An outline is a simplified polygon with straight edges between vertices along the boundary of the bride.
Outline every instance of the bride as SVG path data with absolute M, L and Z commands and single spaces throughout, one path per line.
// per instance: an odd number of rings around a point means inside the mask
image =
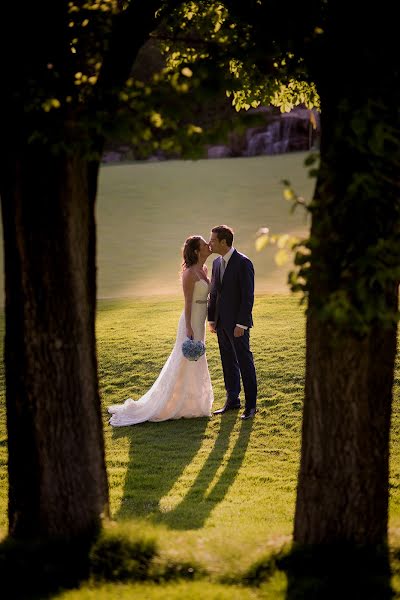
M 185 303 L 183 312 L 180 317 L 175 345 L 153 386 L 138 400 L 128 399 L 122 404 L 110 406 L 107 410 L 112 416 L 109 422 L 112 426 L 126 426 L 148 421 L 161 421 L 172 419 L 210 416 L 213 399 L 213 392 L 205 354 L 196 361 L 190 361 L 182 355 L 182 344 L 187 337 L 204 341 L 205 337 L 205 324 L 207 312 L 207 299 L 210 287 L 205 262 L 211 253 L 208 243 L 200 236 L 192 236 L 186 239 L 182 252 L 183 259 L 182 268 L 182 284 Z

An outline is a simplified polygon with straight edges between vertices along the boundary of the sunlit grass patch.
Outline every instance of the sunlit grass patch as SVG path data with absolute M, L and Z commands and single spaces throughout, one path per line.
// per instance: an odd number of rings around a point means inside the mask
M 139 597 L 152 599 L 161 598 L 272 598 L 278 600 L 285 597 L 286 575 L 278 569 L 255 589 L 245 584 L 245 574 L 263 557 L 279 550 L 291 542 L 299 460 L 304 376 L 304 313 L 296 298 L 281 296 L 257 296 L 254 311 L 255 326 L 251 333 L 251 342 L 256 364 L 259 383 L 259 412 L 254 420 L 242 423 L 237 412 L 218 417 L 141 424 L 133 427 L 111 428 L 108 424 L 107 406 L 145 393 L 155 380 L 172 348 L 182 304 L 182 297 L 142 300 L 99 301 L 98 305 L 97 337 L 100 383 L 112 517 L 128 538 L 134 529 L 152 537 L 156 543 L 157 552 L 154 560 L 162 572 L 191 574 L 190 568 L 201 576 L 201 581 L 151 583 L 91 584 L 63 595 L 66 599 Z M 390 538 L 393 546 L 400 546 L 400 484 L 398 373 L 397 369 L 391 445 L 390 504 Z M 2 379 L 0 414 L 0 511 L 2 532 L 6 533 L 7 479 L 6 467 L 7 459 L 4 396 L 4 383 Z M 207 355 L 215 396 L 215 407 L 222 406 L 225 396 L 217 340 L 207 334 Z M 400 588 L 396 557 L 393 584 Z M 230 578 L 235 578 L 235 583 L 224 583 Z

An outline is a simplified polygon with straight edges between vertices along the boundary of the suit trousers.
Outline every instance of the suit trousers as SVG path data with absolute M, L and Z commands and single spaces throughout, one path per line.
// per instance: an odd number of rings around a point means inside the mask
M 227 403 L 236 403 L 241 390 L 240 379 L 242 379 L 245 397 L 245 409 L 249 410 L 256 407 L 257 391 L 257 382 L 253 356 L 250 350 L 250 338 L 249 329 L 245 330 L 243 336 L 234 337 L 232 328 L 226 328 L 222 325 L 218 324 L 217 329 L 217 333 L 227 398 Z

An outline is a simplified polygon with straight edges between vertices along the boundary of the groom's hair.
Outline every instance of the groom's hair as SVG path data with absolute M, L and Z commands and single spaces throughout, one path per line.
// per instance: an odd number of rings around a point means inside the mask
M 227 246 L 231 247 L 233 244 L 234 233 L 232 229 L 226 225 L 218 225 L 220 226 L 213 227 L 211 231 L 217 234 L 218 240 L 221 241 L 225 238 Z

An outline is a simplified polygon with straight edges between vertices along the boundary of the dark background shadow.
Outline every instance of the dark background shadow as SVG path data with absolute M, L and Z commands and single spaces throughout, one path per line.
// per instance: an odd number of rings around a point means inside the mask
M 342 545 L 293 550 L 279 565 L 287 573 L 288 581 L 286 600 L 388 600 L 395 597 L 391 585 L 391 569 L 388 548 L 373 549 L 353 547 Z

